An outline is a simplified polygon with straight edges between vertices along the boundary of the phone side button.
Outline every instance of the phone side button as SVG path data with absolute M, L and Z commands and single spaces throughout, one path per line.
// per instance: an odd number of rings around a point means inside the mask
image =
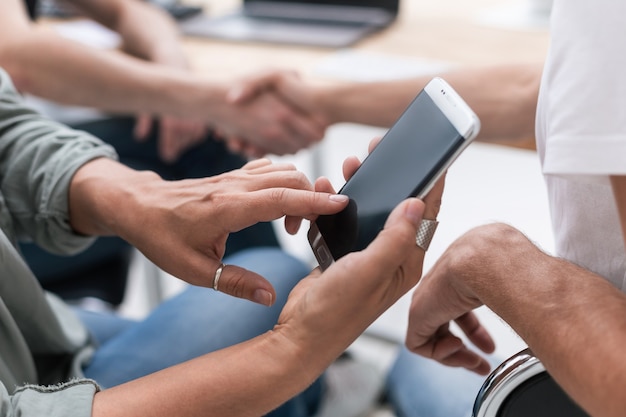
M 333 259 L 330 255 L 328 249 L 323 245 L 321 245 L 316 248 L 316 257 L 318 261 L 321 270 L 324 271 L 333 263 Z
M 327 264 L 328 262 L 329 254 L 325 246 L 319 245 L 316 249 L 318 262 L 321 264 Z

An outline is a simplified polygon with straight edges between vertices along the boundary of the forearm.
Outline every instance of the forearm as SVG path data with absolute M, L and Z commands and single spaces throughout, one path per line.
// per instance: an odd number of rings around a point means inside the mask
M 221 100 L 224 94 L 219 86 L 189 75 L 189 73 L 151 64 L 135 58 L 112 51 L 96 50 L 62 38 L 45 30 L 36 29 L 9 48 L 4 48 L 0 54 L 3 64 L 21 91 L 66 104 L 89 106 L 116 113 L 138 113 L 142 112 L 180 116 L 209 118 L 213 101 Z
M 626 408 L 626 402 L 621 394 L 622 387 L 626 385 L 626 365 L 623 360 L 621 348 L 626 342 L 626 298 L 605 279 L 570 263 L 544 254 L 524 238 L 517 236 L 505 247 L 518 249 L 506 256 L 506 262 L 489 263 L 491 273 L 479 275 L 468 274 L 468 284 L 475 295 L 512 326 L 541 360 L 551 374 L 575 400 L 593 416 L 621 416 Z
M 403 80 L 365 83 L 342 83 L 319 87 L 315 92 L 314 100 L 318 107 L 322 109 L 330 124 L 345 122 L 387 127 L 391 126 L 421 89 L 426 85 L 430 77 L 420 77 Z
M 157 62 L 179 68 L 187 68 L 187 61 L 181 45 L 179 31 L 173 19 L 162 9 L 145 1 L 129 0 L 120 1 L 116 0 L 73 0 L 73 3 L 91 18 L 116 32 L 121 36 L 123 49 L 130 54 L 153 62 Z
M 534 139 L 536 108 L 542 69 L 542 65 L 534 64 L 524 65 L 506 65 L 455 71 L 442 75 L 459 93 L 477 114 L 481 121 L 481 131 L 477 139 L 488 142 L 513 143 L 520 140 Z
M 142 25 L 137 25 L 138 17 L 133 16 L 137 13 L 124 14 L 119 24 L 119 31 L 124 41 L 123 48 L 130 54 L 144 58 L 150 61 L 178 68 L 189 69 L 189 64 L 183 49 L 178 29 L 170 18 L 164 12 L 153 7 L 149 7 L 149 11 L 141 14 Z
M 534 137 L 534 123 L 541 69 L 541 65 L 511 65 L 480 68 L 452 70 L 439 75 L 453 86 L 478 115 L 481 120 L 481 130 L 478 140 L 489 141 L 508 141 L 513 142 Z M 432 77 L 431 75 L 409 79 L 388 82 L 358 83 L 321 88 L 317 99 L 327 111 L 332 122 L 352 122 L 380 126 L 390 126 Z
M 69 209 L 71 226 L 76 231 L 85 235 L 118 235 L 128 239 L 129 225 L 135 224 L 142 219 L 131 217 L 141 210 L 137 198 L 148 188 L 163 181 L 155 174 L 148 171 L 136 171 L 110 159 L 101 158 L 92 161 L 82 166 L 73 176 L 69 193 Z
M 246 416 L 255 417 L 265 414 L 306 388 L 329 363 L 308 360 L 315 356 L 314 352 L 287 351 L 285 346 L 294 347 L 273 331 L 249 341 L 199 358 L 97 394 L 94 402 L 93 417 L 128 417 L 140 415 L 160 416 L 203 417 L 217 416 L 242 417 Z

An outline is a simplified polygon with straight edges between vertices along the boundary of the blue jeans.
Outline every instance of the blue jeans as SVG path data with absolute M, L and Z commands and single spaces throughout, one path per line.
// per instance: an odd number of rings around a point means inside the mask
M 99 345 L 92 360 L 84 369 L 85 375 L 95 380 L 103 387 L 112 387 L 213 351 L 237 344 L 259 335 L 273 328 L 292 288 L 310 272 L 310 268 L 298 260 L 275 248 L 260 248 L 242 251 L 224 260 L 225 264 L 234 264 L 255 271 L 269 280 L 276 289 L 277 299 L 274 305 L 270 308 L 220 293 L 207 288 L 190 286 L 181 293 L 165 301 L 141 321 L 129 320 L 116 315 L 78 310 L 79 315 Z M 310 417 L 316 409 L 321 395 L 321 380 L 318 380 L 313 386 L 272 413 L 276 417 Z
M 448 367 L 437 362 L 412 353 L 403 347 L 400 351 L 387 377 L 387 383 L 388 397 L 398 417 L 470 417 L 475 399 L 486 377 L 478 375 L 462 368 Z M 492 368 L 500 363 L 496 358 L 492 358 Z

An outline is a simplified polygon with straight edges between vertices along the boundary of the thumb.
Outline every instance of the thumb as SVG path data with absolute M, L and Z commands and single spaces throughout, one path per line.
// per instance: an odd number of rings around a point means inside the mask
M 249 300 L 253 302 L 267 306 L 272 306 L 276 298 L 276 294 L 274 288 L 265 278 L 258 274 L 243 268 L 233 265 L 228 265 L 220 264 L 216 270 L 212 283 L 213 289 L 235 297 Z
M 275 73 L 265 73 L 255 77 L 251 77 L 238 83 L 228 91 L 227 96 L 228 102 L 234 104 L 241 104 L 247 102 L 266 89 L 270 88 L 276 81 L 277 77 Z
M 265 90 L 276 87 L 286 75 L 294 74 L 294 71 L 280 70 L 270 70 L 253 76 L 250 76 L 242 80 L 229 90 L 227 97 L 228 102 L 235 104 L 242 104 L 252 99 Z
M 421 269 L 423 256 L 419 256 L 418 248 L 415 242 L 415 236 L 425 208 L 423 202 L 415 198 L 408 198 L 399 204 L 390 214 L 383 229 L 364 251 L 372 262 L 372 268 L 378 268 L 380 272 L 386 274 L 397 269 L 399 265 L 406 263 L 412 267 Z

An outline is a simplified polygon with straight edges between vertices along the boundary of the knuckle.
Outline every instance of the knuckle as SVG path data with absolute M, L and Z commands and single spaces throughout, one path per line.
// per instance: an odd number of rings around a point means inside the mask
M 236 270 L 230 274 L 227 285 L 227 290 L 228 294 L 238 298 L 242 298 L 245 294 L 246 285 L 245 277 L 242 271 Z
M 311 190 L 313 189 L 313 186 L 306 175 L 302 172 L 297 170 L 297 169 L 294 165 L 293 169 L 294 181 L 295 179 L 297 185 L 301 188 Z M 318 195 L 319 197 L 319 194 L 315 194 Z
M 292 164 L 286 164 L 280 167 L 280 175 L 283 182 L 288 188 L 307 190 L 312 190 L 313 188 L 312 184 L 303 172 L 297 170 L 297 168 Z
M 288 162 L 289 163 L 284 163 L 284 169 L 287 170 L 297 172 L 300 172 L 296 170 L 298 169 L 294 163 Z
M 271 200 L 280 203 L 288 199 L 288 189 L 282 188 L 274 188 L 270 190 L 270 196 Z

